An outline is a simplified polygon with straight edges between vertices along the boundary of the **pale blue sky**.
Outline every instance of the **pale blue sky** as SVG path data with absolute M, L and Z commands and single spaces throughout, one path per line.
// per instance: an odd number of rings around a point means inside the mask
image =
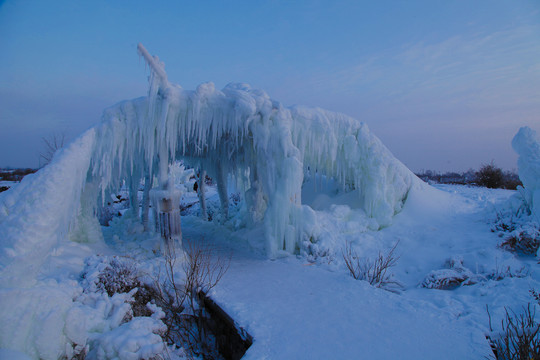
M 219 89 L 231 82 L 245 82 L 267 91 L 270 96 L 286 105 L 301 104 L 342 112 L 364 121 L 395 155 L 413 170 L 465 170 L 492 161 L 508 170 L 516 167 L 516 158 L 509 143 L 520 126 L 528 125 L 540 132 L 540 2 L 536 0 L 433 1 L 113 1 L 25 1 L 0 1 L 0 166 L 37 167 L 42 137 L 64 132 L 71 139 L 99 121 L 103 109 L 119 101 L 145 95 L 147 71 L 135 52 L 138 41 L 165 63 L 170 80 L 191 90 L 204 81 L 213 81 Z

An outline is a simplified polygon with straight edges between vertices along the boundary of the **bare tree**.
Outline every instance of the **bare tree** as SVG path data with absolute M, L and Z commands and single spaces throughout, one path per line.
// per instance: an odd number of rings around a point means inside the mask
M 64 146 L 65 138 L 65 134 L 61 133 L 62 134 L 54 134 L 47 137 L 41 137 L 44 144 L 44 148 L 40 155 L 40 161 L 43 160 L 43 165 L 47 165 L 52 159 L 57 150 Z

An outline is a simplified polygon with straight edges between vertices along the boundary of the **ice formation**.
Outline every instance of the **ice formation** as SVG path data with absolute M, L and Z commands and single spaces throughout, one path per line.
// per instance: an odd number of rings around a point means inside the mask
M 334 179 L 353 196 L 357 196 L 361 208 L 378 228 L 389 225 L 394 215 L 399 212 L 412 186 L 421 182 L 369 131 L 367 125 L 345 115 L 316 108 L 297 107 L 287 108 L 261 91 L 244 84 L 230 84 L 220 91 L 211 83 L 201 84 L 192 92 L 169 82 L 162 63 L 139 45 L 139 53 L 150 67 L 148 96 L 122 102 L 104 111 L 103 121 L 83 135 L 31 180 L 26 181 L 2 198 L 0 212 L 0 234 L 4 245 L 0 254 L 2 268 L 15 263 L 13 259 L 27 252 L 43 251 L 42 247 L 53 247 L 55 241 L 67 236 L 80 241 L 88 241 L 99 236 L 94 214 L 95 208 L 124 182 L 131 189 L 133 210 L 138 212 L 137 190 L 142 179 L 146 179 L 143 200 L 142 221 L 148 229 L 147 212 L 152 179 L 157 177 L 160 190 L 167 190 L 169 166 L 175 159 L 182 159 L 198 170 L 199 174 L 207 174 L 216 181 L 222 206 L 221 221 L 226 222 L 228 217 L 228 182 L 242 185 L 245 208 L 242 221 L 248 226 L 263 225 L 268 255 L 273 256 L 281 251 L 294 252 L 300 239 L 304 236 L 303 217 L 311 210 L 302 204 L 301 193 L 305 173 L 317 174 Z M 33 216 L 24 207 L 28 196 L 32 202 L 43 202 L 42 207 L 31 207 L 43 212 L 54 206 L 62 208 L 59 212 L 50 212 L 47 230 L 39 235 L 40 224 L 19 224 Z M 29 236 L 10 235 L 11 227 L 26 228 Z M 56 181 L 37 180 L 60 175 L 65 177 Z M 29 246 L 23 239 L 31 238 L 36 247 Z M 50 193 L 62 188 L 62 196 Z M 33 191 L 33 187 L 43 187 L 42 192 Z
M 339 180 L 343 187 L 355 191 L 367 215 L 375 219 L 380 227 L 389 225 L 393 216 L 400 210 L 410 188 L 416 180 L 413 174 L 392 155 L 376 137 L 370 133 L 366 125 L 342 114 L 302 107 L 287 108 L 272 99 L 263 91 L 254 89 L 245 84 L 229 84 L 221 92 L 211 83 L 200 84 L 195 91 L 189 91 L 168 82 L 163 65 L 158 59 L 150 56 L 143 47 L 139 45 L 139 51 L 149 65 L 151 71 L 148 97 L 123 102 L 105 111 L 103 123 L 98 128 L 97 144 L 92 163 L 92 175 L 101 185 L 102 191 L 124 178 L 132 178 L 134 184 L 149 174 L 155 174 L 163 180 L 167 174 L 166 165 L 175 159 L 181 158 L 208 174 L 217 181 L 222 208 L 222 218 L 227 218 L 227 181 L 244 184 L 247 224 L 264 223 L 268 252 L 271 256 L 282 250 L 293 252 L 301 231 L 302 210 L 301 191 L 305 171 L 316 172 Z
M 522 127 L 515 136 L 512 141 L 512 146 L 519 156 L 518 161 L 518 170 L 520 179 L 524 187 L 519 189 L 532 213 L 536 216 L 537 220 L 540 221 L 540 139 L 535 131 L 528 127 Z
M 184 90 L 180 86 L 169 83 L 163 65 L 157 57 L 151 57 L 141 45 L 137 48 L 150 68 L 149 96 L 122 102 L 104 111 L 103 122 L 77 140 L 86 144 L 84 151 L 74 152 L 78 164 L 71 164 L 59 154 L 50 167 L 67 168 L 61 172 L 73 172 L 70 196 L 62 196 L 69 211 L 56 215 L 54 233 L 44 243 L 50 243 L 53 238 L 75 232 L 84 238 L 84 231 L 93 229 L 93 208 L 106 197 L 107 192 L 116 190 L 124 180 L 135 194 L 142 179 L 157 176 L 161 188 L 165 188 L 168 180 L 168 165 L 176 159 L 182 159 L 217 181 L 222 208 L 221 219 L 226 221 L 228 207 L 227 182 L 233 180 L 244 185 L 245 223 L 264 225 L 268 253 L 271 257 L 281 250 L 294 252 L 297 241 L 302 235 L 302 215 L 308 210 L 302 209 L 301 190 L 305 172 L 318 173 L 338 180 L 344 189 L 354 191 L 367 215 L 375 220 L 379 227 L 389 225 L 393 216 L 400 211 L 410 188 L 419 180 L 402 164 L 396 160 L 380 140 L 370 133 L 367 125 L 345 115 L 316 108 L 297 107 L 287 108 L 261 91 L 244 84 L 229 84 L 221 92 L 211 83 L 200 84 L 195 91 Z M 3 235 L 8 246 L 1 251 L 2 267 L 20 245 L 8 235 L 3 225 Z M 10 206 L 20 207 L 8 198 L 2 205 L 2 223 L 8 217 L 20 223 Z M 41 196 L 35 192 L 14 191 L 10 196 Z M 50 176 L 53 171 L 45 168 L 37 177 Z M 47 194 L 49 201 L 59 201 L 58 196 Z M 23 187 L 33 187 L 25 183 Z

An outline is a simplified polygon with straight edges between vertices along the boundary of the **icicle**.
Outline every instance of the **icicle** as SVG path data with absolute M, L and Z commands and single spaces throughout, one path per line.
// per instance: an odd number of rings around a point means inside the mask
M 222 218 L 221 221 L 224 222 L 228 219 L 228 208 L 229 206 L 227 188 L 227 173 L 224 168 L 224 165 L 219 162 L 216 164 L 216 168 L 217 180 L 216 178 L 218 193 L 221 205 L 221 214 Z
M 145 180 L 143 192 L 142 205 L 141 221 L 143 225 L 145 231 L 149 230 L 149 218 L 150 196 L 150 190 L 152 189 L 153 181 L 153 177 L 149 171 L 145 176 Z
M 200 206 L 201 213 L 200 215 L 203 220 L 208 220 L 206 204 L 205 190 L 206 186 L 206 171 L 202 169 L 199 172 L 197 184 L 198 184 L 198 195 Z

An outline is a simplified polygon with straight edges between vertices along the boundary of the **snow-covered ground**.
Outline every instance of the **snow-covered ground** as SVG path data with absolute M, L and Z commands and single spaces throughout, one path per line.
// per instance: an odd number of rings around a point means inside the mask
M 425 199 L 412 197 L 393 225 L 379 232 L 354 232 L 339 224 L 342 219 L 328 211 L 321 211 L 317 216 L 326 216 L 339 230 L 333 229 L 332 248 L 325 248 L 320 257 L 293 256 L 272 260 L 255 256 L 242 243 L 235 245 L 230 239 L 232 235 L 220 230 L 200 229 L 197 218 L 185 223 L 186 237 L 194 241 L 209 242 L 234 254 L 230 269 L 212 295 L 227 311 L 255 337 L 255 344 L 247 351 L 246 358 L 280 358 L 301 359 L 328 358 L 353 359 L 360 356 L 372 359 L 400 358 L 405 359 L 478 359 L 491 356 L 491 350 L 485 337 L 489 332 L 486 304 L 497 326 L 503 314 L 505 305 L 517 310 L 531 300 L 529 288 L 539 288 L 535 258 L 519 258 L 496 247 L 501 241 L 497 233 L 491 232 L 490 220 L 514 192 L 459 186 L 441 186 L 430 195 L 441 198 L 436 209 Z M 361 256 L 374 256 L 380 251 L 386 251 L 398 241 L 397 254 L 399 258 L 393 271 L 396 279 L 403 284 L 403 290 L 398 294 L 375 288 L 362 281 L 356 281 L 349 276 L 344 266 L 341 252 L 347 241 L 352 242 Z M 461 259 L 465 267 L 479 278 L 476 284 L 449 290 L 421 288 L 421 283 L 431 271 L 444 269 L 450 259 Z M 509 267 L 519 277 L 521 272 L 530 274 L 521 278 L 509 276 L 499 281 L 487 279 L 495 272 L 504 273 Z
M 315 209 L 310 226 L 317 226 L 318 242 L 307 240 L 299 246 L 298 254 L 269 259 L 265 254 L 261 230 L 236 229 L 234 223 L 203 222 L 199 217 L 196 193 L 189 192 L 184 195 L 183 204 L 192 204 L 182 217 L 183 243 L 204 243 L 226 257 L 232 255 L 229 270 L 209 295 L 254 337 L 254 342 L 244 357 L 248 359 L 355 359 L 360 357 L 372 359 L 480 359 L 491 356 L 491 349 L 485 337 L 489 332 L 487 305 L 496 332 L 504 313 L 505 306 L 517 311 L 528 302 L 534 302 L 529 293 L 530 289 L 540 289 L 540 277 L 536 256 L 519 256 L 497 247 L 503 241 L 498 231 L 491 232 L 497 214 L 502 217 L 514 191 L 443 185 L 410 193 L 403 211 L 395 217 L 393 225 L 378 231 L 370 230 L 345 193 L 338 192 L 330 182 L 321 181 L 311 187 L 309 181 L 304 185 L 303 200 Z M 26 353 L 30 358 L 54 359 L 63 354 L 75 354 L 74 344 L 90 345 L 88 358 L 141 358 L 146 354 L 163 352 L 173 359 L 182 357 L 181 353 L 165 348 L 154 335 L 160 330 L 159 310 L 150 319 L 125 322 L 127 293 L 111 297 L 90 292 L 80 273 L 100 266 L 94 254 L 130 256 L 144 273 L 153 274 L 164 264 L 158 250 L 159 240 L 155 234 L 144 233 L 140 225 L 123 216 L 104 229 L 104 241 L 83 244 L 75 242 L 60 243 L 36 265 L 38 274 L 34 281 L 17 283 L 16 266 L 4 274 L 0 291 L 1 356 Z M 375 258 L 379 252 L 385 253 L 396 244 L 397 265 L 390 269 L 402 287 L 396 294 L 353 279 L 346 270 L 342 254 L 348 243 L 360 257 Z M 452 277 L 465 274 L 469 279 L 451 290 L 440 290 L 422 286 L 427 281 Z M 219 207 L 216 189 L 209 186 L 208 197 L 209 210 Z

